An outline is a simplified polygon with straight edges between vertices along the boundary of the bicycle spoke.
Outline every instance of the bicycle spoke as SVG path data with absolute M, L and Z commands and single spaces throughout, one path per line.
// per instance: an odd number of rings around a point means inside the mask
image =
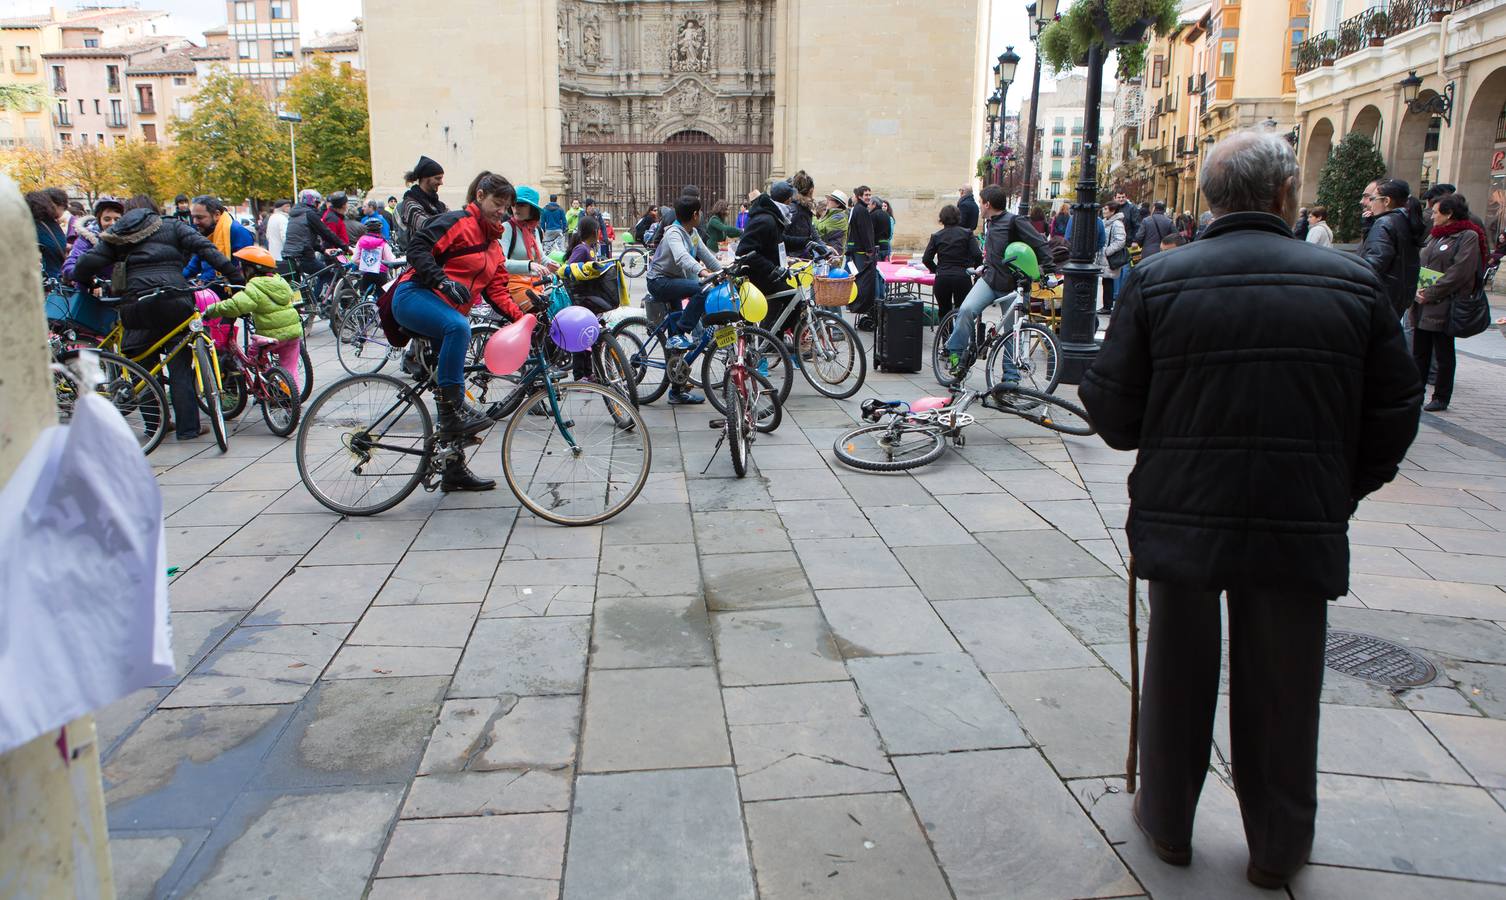
M 631 406 L 620 401 L 606 389 L 584 384 L 566 384 L 556 387 L 561 421 L 568 422 L 573 445 L 566 441 L 553 414 L 538 416 L 518 413 L 510 420 L 503 447 L 503 468 L 510 485 L 528 507 L 537 514 L 554 521 L 570 524 L 598 521 L 619 511 L 632 501 L 646 480 L 650 454 L 646 431 Z M 622 415 L 633 419 L 637 427 L 624 428 L 617 422 Z

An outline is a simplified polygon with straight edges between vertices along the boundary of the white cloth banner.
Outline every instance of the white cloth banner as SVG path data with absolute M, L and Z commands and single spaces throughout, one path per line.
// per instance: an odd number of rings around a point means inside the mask
M 69 425 L 46 429 L 0 493 L 0 754 L 172 674 L 174 667 L 170 638 L 162 503 L 155 477 L 127 423 L 106 399 L 85 392 Z

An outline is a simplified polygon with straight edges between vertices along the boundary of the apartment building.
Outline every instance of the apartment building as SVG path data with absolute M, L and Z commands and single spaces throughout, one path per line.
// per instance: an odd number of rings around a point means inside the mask
M 149 64 L 188 44 L 184 38 L 166 37 L 111 46 L 70 48 L 43 54 L 43 63 L 48 72 L 49 88 L 53 98 L 53 131 L 58 147 L 85 144 L 114 145 L 132 137 L 132 96 L 127 87 L 127 71 L 132 67 Z
M 250 80 L 258 86 L 269 101 L 275 101 L 299 69 L 302 55 L 299 33 L 297 0 L 226 0 L 228 37 L 231 48 L 230 70 Z
M 317 59 L 324 58 L 329 59 L 334 69 L 338 71 L 342 66 L 357 70 L 364 70 L 363 35 L 360 28 L 350 31 L 338 32 L 318 37 L 302 46 L 302 66 L 309 66 Z
M 26 145 L 46 149 L 55 148 L 53 120 L 57 114 L 55 104 L 45 97 L 54 94 L 54 74 L 43 61 L 44 55 L 67 49 L 95 49 L 117 44 L 141 42 L 157 35 L 167 25 L 167 14 L 160 11 L 119 8 L 90 9 L 67 12 L 54 7 L 45 14 L 0 19 L 0 85 L 34 85 L 44 98 L 27 107 L 0 110 L 0 147 Z
M 1198 101 L 1200 133 L 1216 141 L 1235 131 L 1264 127 L 1288 132 L 1295 123 L 1296 95 L 1295 82 L 1298 48 L 1310 33 L 1309 0 L 1214 0 L 1199 25 L 1202 29 L 1203 55 L 1197 74 L 1202 87 Z
M 1145 183 L 1140 200 L 1165 200 L 1169 210 L 1200 212 L 1200 201 L 1197 190 L 1197 174 L 1205 146 L 1201 141 L 1204 106 L 1200 100 L 1208 94 L 1208 73 L 1206 67 L 1207 29 L 1211 23 L 1209 2 L 1184 4 L 1178 25 L 1169 35 L 1157 35 L 1147 49 L 1142 122 L 1139 151 Z
M 1315 198 L 1319 171 L 1336 143 L 1353 131 L 1373 138 L 1393 176 L 1408 181 L 1416 192 L 1433 183 L 1454 183 L 1495 235 L 1506 226 L 1506 3 L 1501 0 L 1394 0 L 1378 3 L 1361 0 L 1315 0 L 1310 36 L 1297 47 L 1296 95 L 1300 120 L 1299 157 L 1303 165 L 1303 199 Z
M 170 123 L 173 119 L 187 117 L 192 111 L 191 96 L 197 92 L 200 79 L 214 66 L 227 66 L 230 54 L 228 44 L 224 41 L 205 47 L 187 46 L 163 55 L 134 62 L 125 71 L 131 111 L 130 133 L 133 138 L 153 143 L 171 143 Z
M 1067 178 L 1073 162 L 1080 157 L 1084 141 L 1086 109 L 1085 103 L 1087 81 L 1084 75 L 1070 74 L 1057 78 L 1049 90 L 1044 83 L 1039 95 L 1039 107 L 1036 114 L 1037 140 L 1036 182 L 1033 188 L 1033 199 L 1042 202 L 1075 198 L 1076 185 Z M 1098 143 L 1104 147 L 1114 115 L 1116 92 L 1106 84 L 1101 95 Z M 1021 117 L 1028 122 L 1029 106 L 1028 101 L 1022 105 Z M 1107 166 L 1110 161 L 1106 154 L 1100 153 L 1100 163 Z

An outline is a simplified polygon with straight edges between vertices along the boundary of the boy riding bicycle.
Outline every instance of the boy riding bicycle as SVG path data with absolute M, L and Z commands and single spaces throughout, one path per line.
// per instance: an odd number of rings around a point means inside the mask
M 678 331 L 668 342 L 669 350 L 682 351 L 692 349 L 704 309 L 706 297 L 713 285 L 703 283 L 704 278 L 722 269 L 714 254 L 701 240 L 697 229 L 701 213 L 701 199 L 695 196 L 683 196 L 675 202 L 675 222 L 665 228 L 649 265 L 647 282 L 650 296 L 668 305 L 671 310 L 679 310 L 682 299 L 691 298 L 679 320 Z M 670 387 L 668 402 L 672 405 L 704 403 L 704 398 L 687 390 L 679 383 Z
M 981 213 L 986 222 L 983 264 L 977 280 L 959 308 L 954 326 L 946 345 L 948 368 L 953 379 L 960 379 L 964 374 L 966 352 L 973 339 L 976 320 L 989 305 L 1017 290 L 1020 282 L 1016 268 L 1006 263 L 1006 251 L 1011 243 L 1022 242 L 1034 251 L 1037 262 L 1049 264 L 1051 260 L 1047 240 L 1025 219 L 1006 211 L 1007 195 L 1001 186 L 989 185 L 980 192 Z M 1007 353 L 1004 358 L 1003 374 L 1005 384 L 1019 384 L 1019 371 Z

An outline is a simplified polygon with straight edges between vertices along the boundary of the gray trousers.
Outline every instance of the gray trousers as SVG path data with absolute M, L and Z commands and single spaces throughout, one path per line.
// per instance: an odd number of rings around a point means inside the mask
M 1230 588 L 1228 592 L 1230 660 L 1230 725 L 1232 770 L 1252 863 L 1267 871 L 1288 875 L 1305 864 L 1312 846 L 1315 819 L 1319 705 L 1323 674 L 1327 603 L 1324 598 L 1256 589 Z M 1222 657 L 1219 592 L 1154 581 L 1149 590 L 1151 614 L 1140 717 L 1140 787 L 1138 799 L 1141 822 L 1158 840 L 1182 846 L 1192 843 L 1193 820 L 1210 759 Z

